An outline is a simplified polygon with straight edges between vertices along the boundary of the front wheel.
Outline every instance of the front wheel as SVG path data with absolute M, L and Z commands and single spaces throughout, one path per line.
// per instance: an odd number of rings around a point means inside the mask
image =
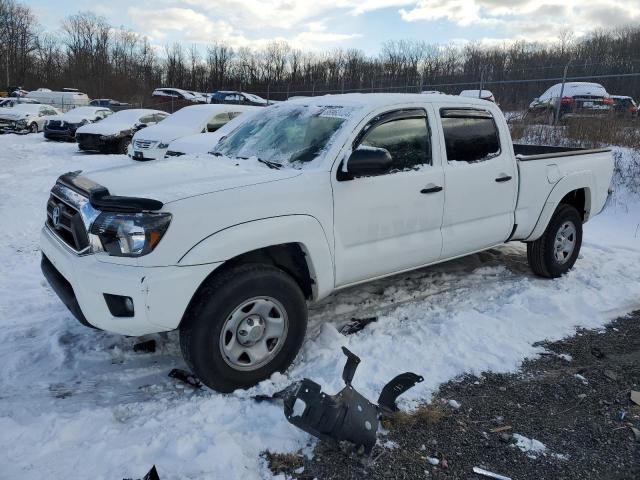
M 549 278 L 557 278 L 571 269 L 577 260 L 581 246 L 582 238 L 582 219 L 576 208 L 567 204 L 561 204 L 556 210 L 542 236 L 537 240 L 527 243 L 527 256 L 529 265 L 535 274 Z
M 129 137 L 125 137 L 120 140 L 118 144 L 117 153 L 127 155 L 128 151 L 128 146 L 129 146 L 131 142 L 131 138 Z
M 37 123 L 33 122 L 35 123 L 31 123 L 29 127 L 29 132 L 32 133 L 38 133 L 38 127 Z
M 181 349 L 186 362 L 193 371 L 206 385 L 215 390 L 227 393 L 239 388 L 248 388 L 267 378 L 277 371 L 284 371 L 294 360 L 302 344 L 306 330 L 307 318 L 306 301 L 300 288 L 293 278 L 283 271 L 270 265 L 249 264 L 239 266 L 212 277 L 201 287 L 180 327 L 180 339 Z

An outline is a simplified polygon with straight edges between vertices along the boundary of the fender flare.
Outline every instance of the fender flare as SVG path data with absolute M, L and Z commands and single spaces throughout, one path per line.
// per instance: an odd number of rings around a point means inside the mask
M 247 252 L 276 245 L 296 243 L 300 245 L 306 255 L 306 260 L 310 275 L 314 281 L 313 290 L 313 299 L 318 300 L 330 294 L 334 288 L 334 272 L 333 257 L 326 234 L 321 224 L 315 217 L 308 215 L 287 215 L 253 220 L 230 226 L 213 233 L 190 248 L 178 261 L 180 266 L 210 264 L 224 262 Z
M 539 239 L 546 229 L 560 201 L 569 193 L 576 190 L 585 189 L 585 212 L 584 223 L 588 220 L 591 209 L 592 201 L 591 186 L 595 185 L 595 181 L 593 177 L 593 173 L 589 171 L 580 171 L 569 174 L 558 181 L 551 191 L 545 203 L 534 229 L 531 233 L 524 241 L 533 241 Z

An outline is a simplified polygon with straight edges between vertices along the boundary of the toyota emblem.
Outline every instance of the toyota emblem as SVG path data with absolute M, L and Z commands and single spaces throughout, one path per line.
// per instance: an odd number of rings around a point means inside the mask
M 60 219 L 61 209 L 59 205 L 57 205 L 53 208 L 52 215 L 52 223 L 54 227 L 54 228 L 59 229 L 60 225 Z

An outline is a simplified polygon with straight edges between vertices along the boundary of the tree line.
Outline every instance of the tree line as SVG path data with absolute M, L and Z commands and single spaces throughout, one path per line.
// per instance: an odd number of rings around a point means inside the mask
M 0 85 L 21 86 L 27 89 L 75 87 L 94 98 L 112 98 L 142 104 L 148 103 L 152 89 L 164 86 L 206 92 L 224 89 L 249 91 L 272 99 L 283 99 L 295 95 L 314 95 L 355 91 L 368 92 L 392 91 L 407 92 L 434 90 L 457 94 L 462 89 L 478 89 L 482 79 L 504 107 L 523 107 L 561 77 L 567 63 L 569 78 L 607 76 L 593 81 L 603 84 L 610 93 L 640 97 L 640 76 L 619 76 L 640 71 L 640 26 L 594 31 L 578 40 L 567 30 L 554 41 L 546 43 L 510 42 L 492 47 L 478 43 L 439 45 L 417 40 L 396 40 L 384 42 L 378 54 L 369 56 L 360 50 L 339 48 L 319 53 L 303 51 L 280 41 L 271 42 L 261 49 L 236 48 L 214 38 L 206 48 L 175 43 L 160 50 L 152 46 L 146 37 L 129 30 L 112 26 L 103 18 L 88 12 L 81 12 L 65 18 L 56 33 L 43 31 L 32 9 L 16 0 L 0 0 Z

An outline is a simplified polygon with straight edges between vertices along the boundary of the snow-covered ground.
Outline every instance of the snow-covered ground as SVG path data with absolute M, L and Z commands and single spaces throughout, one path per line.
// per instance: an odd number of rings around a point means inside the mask
M 161 346 L 155 354 L 137 354 L 131 349 L 136 340 L 81 327 L 46 285 L 39 270 L 38 232 L 44 221 L 48 191 L 60 173 L 129 163 L 125 156 L 79 154 L 76 145 L 45 142 L 41 135 L 0 136 L 0 445 L 0 479 L 80 478 L 109 479 L 140 477 L 155 463 L 162 479 L 269 478 L 260 451 L 293 451 L 313 443 L 309 436 L 287 423 L 279 405 L 251 401 L 250 395 L 273 392 L 304 376 L 319 382 L 330 393 L 342 388 L 340 375 L 345 360 L 340 348 L 343 344 L 363 358 L 353 385 L 374 401 L 383 385 L 395 375 L 408 370 L 424 375 L 425 381 L 401 397 L 403 409 L 427 399 L 440 383 L 466 372 L 515 371 L 523 358 L 540 352 L 532 343 L 545 339 L 558 339 L 572 333 L 576 326 L 599 327 L 615 316 L 640 307 L 640 197 L 621 185 L 604 213 L 585 226 L 584 247 L 574 270 L 559 280 L 536 279 L 528 270 L 524 246 L 513 244 L 442 265 L 340 292 L 312 308 L 310 328 L 301 354 L 287 375 L 279 375 L 248 392 L 224 395 L 207 390 L 193 391 L 166 377 L 172 367 L 184 368 L 175 334 L 155 337 Z M 337 331 L 350 317 L 378 316 L 378 321 L 348 338 Z M 630 150 L 617 149 L 623 167 L 633 160 Z

